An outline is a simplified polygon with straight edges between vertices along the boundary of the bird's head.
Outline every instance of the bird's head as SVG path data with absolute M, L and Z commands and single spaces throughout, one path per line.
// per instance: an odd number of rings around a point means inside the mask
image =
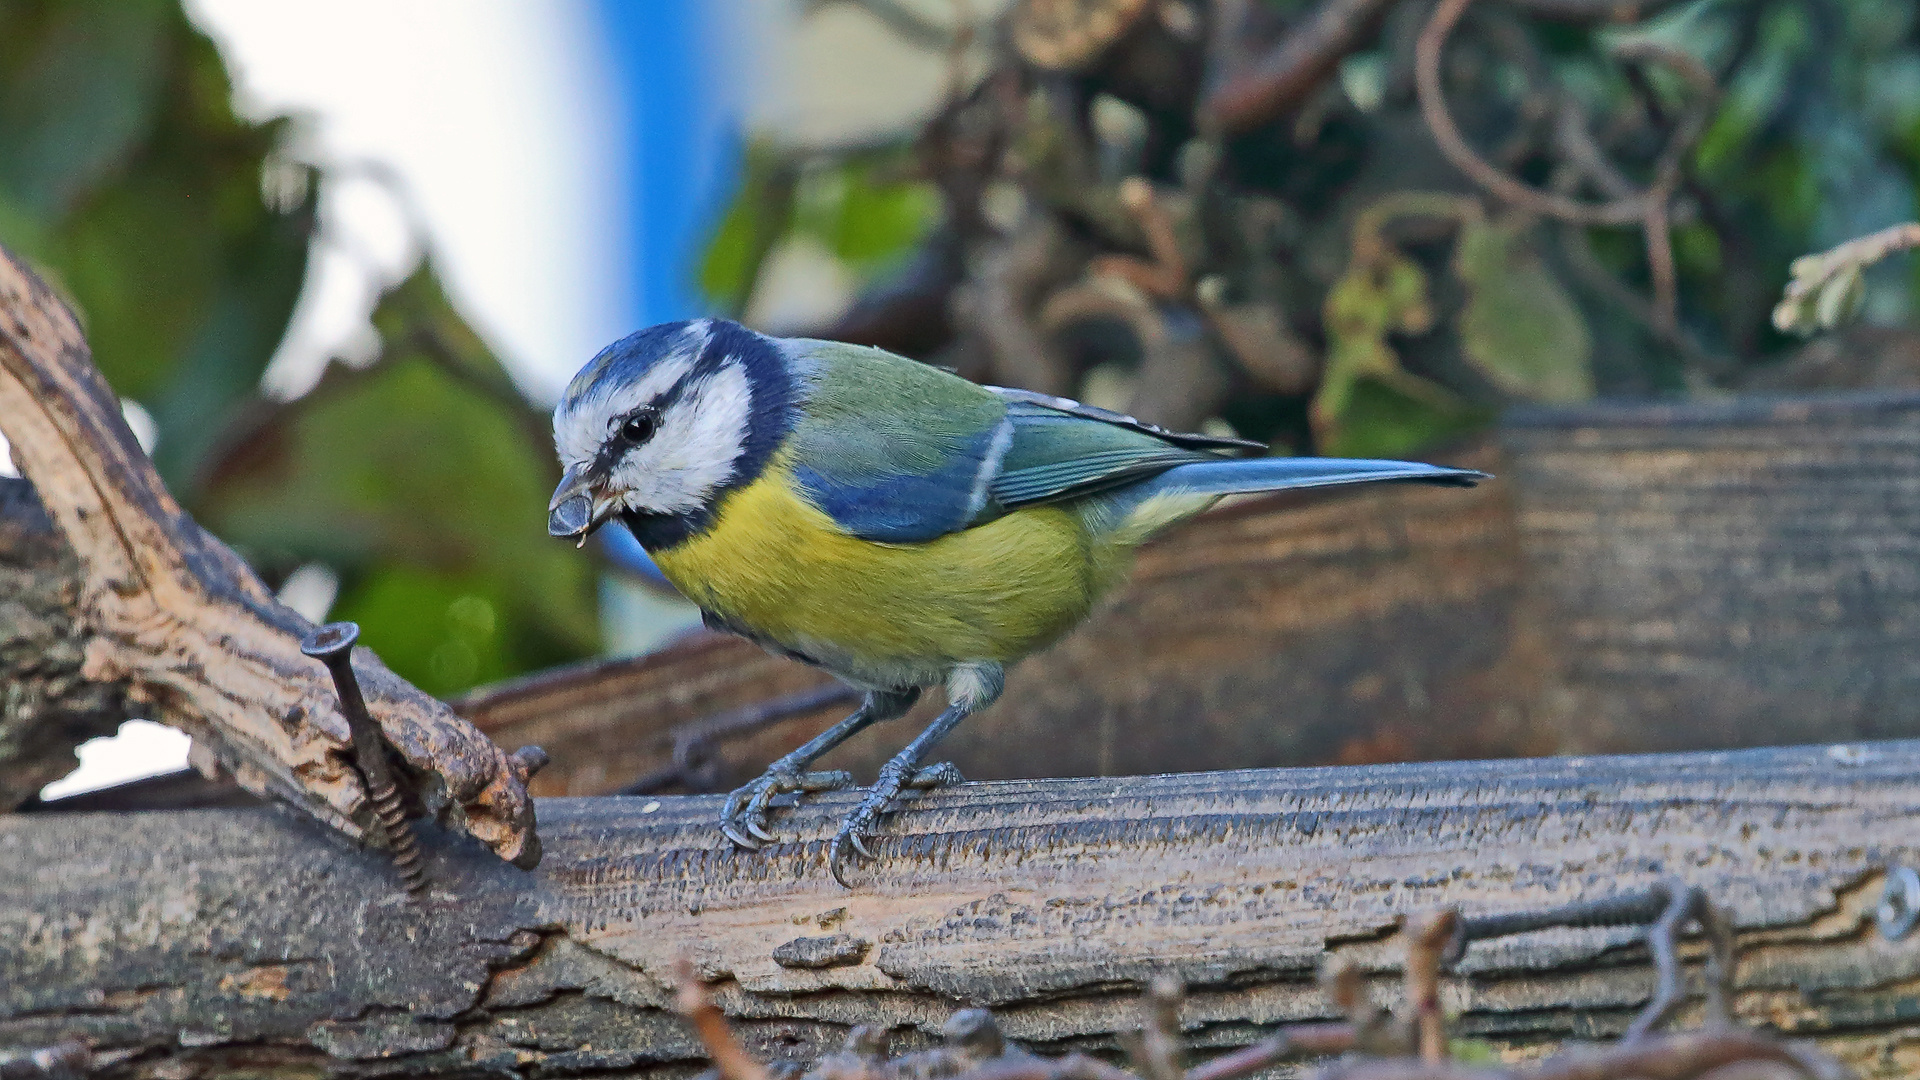
M 573 378 L 554 414 L 554 438 L 564 475 L 549 505 L 549 534 L 583 541 L 610 517 L 622 516 L 645 544 L 666 543 L 697 530 L 725 492 L 757 475 L 790 426 L 792 382 L 785 353 L 776 341 L 729 322 L 705 319 L 659 325 L 636 333 L 603 350 Z

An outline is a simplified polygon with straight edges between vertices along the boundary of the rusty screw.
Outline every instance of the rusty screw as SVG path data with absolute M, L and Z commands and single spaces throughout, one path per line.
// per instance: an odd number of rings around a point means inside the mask
M 406 820 L 383 736 L 368 711 L 351 663 L 351 652 L 360 630 L 353 622 L 336 622 L 320 627 L 306 637 L 301 644 L 302 653 L 321 660 L 331 673 L 338 697 L 351 734 L 355 760 L 365 782 L 375 810 L 377 826 L 382 832 L 410 897 L 417 902 L 425 898 L 429 885 L 420 851 L 410 823 Z

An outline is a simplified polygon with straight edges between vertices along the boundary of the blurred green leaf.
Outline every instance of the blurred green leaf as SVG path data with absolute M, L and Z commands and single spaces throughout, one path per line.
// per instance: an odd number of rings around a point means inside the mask
M 696 277 L 703 293 L 724 311 L 736 315 L 745 309 L 768 253 L 791 226 L 794 213 L 796 174 L 792 161 L 768 140 L 757 139 L 748 144 L 744 157 L 740 184 L 705 251 Z
M 897 151 L 867 152 L 802 169 L 797 158 L 765 138 L 750 143 L 745 156 L 740 186 L 722 216 L 703 255 L 697 279 L 704 294 L 725 312 L 736 315 L 745 310 L 765 259 L 784 239 L 801 234 L 817 241 L 861 278 L 870 278 L 908 254 L 940 218 L 941 201 L 930 184 L 901 178 L 907 160 Z
M 1591 370 L 1591 340 L 1580 309 L 1531 249 L 1520 225 L 1468 220 L 1462 224 L 1455 251 L 1455 269 L 1468 291 L 1458 328 L 1464 355 L 1500 389 L 1533 400 L 1557 402 L 1584 400 L 1594 394 Z
M 332 368 L 313 392 L 258 418 L 250 435 L 228 460 L 207 500 L 206 522 L 259 563 L 285 570 L 313 560 L 337 568 L 344 582 L 336 612 L 362 622 L 365 642 L 401 675 L 443 694 L 491 679 L 576 658 L 594 650 L 599 638 L 591 560 L 546 535 L 544 507 L 558 475 L 541 414 L 519 396 L 496 359 L 449 305 L 429 264 L 385 296 L 375 316 L 384 351 L 366 371 Z M 490 612 L 485 635 L 458 617 L 460 603 Z
M 830 168 L 810 171 L 803 177 L 798 190 L 794 231 L 813 234 L 832 252 L 860 274 L 868 274 L 912 249 L 939 218 L 940 200 L 930 185 L 888 177 L 900 171 L 898 161 L 890 157 L 853 157 Z
M 1405 442 L 1422 429 L 1421 410 L 1447 415 L 1460 407 L 1447 391 L 1404 370 L 1386 338 L 1393 333 L 1425 334 L 1433 324 L 1426 273 L 1417 264 L 1390 246 L 1374 241 L 1361 245 L 1344 276 L 1329 290 L 1322 317 L 1328 337 L 1328 354 L 1319 387 L 1309 409 L 1321 453 L 1347 455 L 1358 445 L 1391 445 L 1403 453 L 1419 444 Z M 1380 394 L 1399 403 L 1381 407 Z M 1444 429 L 1446 423 L 1436 417 L 1435 425 Z M 1368 429 L 1385 424 L 1377 433 Z
M 466 574 L 444 573 L 403 565 L 388 565 L 376 567 L 337 603 L 333 617 L 355 621 L 364 627 L 363 639 L 388 665 L 427 692 L 445 698 L 483 682 L 496 681 L 521 670 L 510 657 L 499 612 L 510 607 L 513 599 L 496 591 L 496 582 Z
M 189 23 L 177 0 L 0 0 L 0 239 L 39 264 L 75 302 L 88 331 L 96 362 L 117 391 L 147 405 L 159 428 L 155 462 L 178 497 L 193 506 L 199 478 L 229 414 L 249 400 L 280 341 L 302 287 L 315 222 L 316 185 L 271 202 L 263 192 L 262 176 L 273 164 L 290 131 L 285 121 L 254 122 L 235 115 L 225 66 L 214 44 Z
M 283 338 L 304 282 L 315 233 L 320 177 L 285 157 L 291 122 L 242 119 L 233 109 L 231 80 L 217 48 L 188 21 L 179 0 L 0 0 L 0 240 L 35 262 L 75 305 L 87 329 L 96 362 L 118 392 L 143 402 L 158 424 L 155 462 L 177 497 L 273 580 L 303 563 L 324 562 L 343 579 L 335 613 L 362 622 L 363 638 L 403 674 L 439 694 L 585 655 L 597 647 L 598 623 L 592 561 L 547 537 L 541 511 L 557 475 L 545 421 L 449 303 L 429 265 L 387 292 L 373 318 L 384 348 L 367 371 L 331 370 L 312 394 L 290 404 L 260 399 L 260 378 Z
M 1485 426 L 1493 419 L 1493 410 L 1469 404 L 1429 382 L 1403 372 L 1396 376 L 1364 376 L 1355 380 L 1339 425 L 1318 449 L 1323 454 L 1337 457 L 1392 458 L 1409 456 L 1435 444 Z
M 0 184 L 34 213 L 49 217 L 59 213 L 110 172 L 125 167 L 162 104 L 160 89 L 166 70 L 168 36 L 178 32 L 179 8 L 166 0 L 93 0 L 63 3 L 6 0 L 0 3 Z

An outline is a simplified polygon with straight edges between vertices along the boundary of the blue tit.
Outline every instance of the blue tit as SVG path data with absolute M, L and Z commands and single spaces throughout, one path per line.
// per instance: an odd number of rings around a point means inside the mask
M 946 371 L 872 348 L 765 336 L 728 321 L 702 319 L 647 328 L 603 350 L 573 378 L 554 414 L 555 441 L 565 474 L 550 503 L 549 532 L 582 541 L 610 518 L 624 523 L 675 586 L 703 610 L 708 623 L 830 672 L 866 692 L 860 709 L 782 759 L 727 800 L 720 827 L 742 848 L 772 838 L 766 820 L 774 797 L 848 786 L 845 772 L 809 772 L 815 760 L 866 726 L 905 714 L 926 686 L 945 688 L 945 711 L 891 760 L 832 841 L 828 863 L 837 879 L 852 852 L 863 854 L 879 815 L 906 790 L 958 779 L 950 765 L 921 766 L 931 749 L 963 719 L 997 699 L 1008 666 L 1057 640 L 1086 617 L 1098 598 L 1124 578 L 1134 549 L 1156 532 L 1232 494 L 1391 481 L 1471 485 L 1485 473 L 1396 461 L 1228 456 L 1261 445 L 1231 438 L 1175 433 L 1109 411 L 1042 394 L 978 385 Z

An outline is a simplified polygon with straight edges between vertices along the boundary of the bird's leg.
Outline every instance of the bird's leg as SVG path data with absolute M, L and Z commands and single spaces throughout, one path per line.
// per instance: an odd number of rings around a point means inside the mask
M 1004 685 L 1004 671 L 999 664 L 980 663 L 958 667 L 948 679 L 948 707 L 920 734 L 882 767 L 879 778 L 853 813 L 845 819 L 829 847 L 829 868 L 835 879 L 844 887 L 843 864 L 852 852 L 871 859 L 864 842 L 878 818 L 901 793 L 909 788 L 923 789 L 961 781 L 960 773 L 950 762 L 921 767 L 919 763 L 935 745 L 969 715 L 989 706 L 999 696 Z
M 904 716 L 921 693 L 916 687 L 903 690 L 871 691 L 856 711 L 794 751 L 775 761 L 762 776 L 729 794 L 720 820 L 724 835 L 736 845 L 749 850 L 758 849 L 758 841 L 774 839 L 766 829 L 766 817 L 771 799 L 781 794 L 836 790 L 852 785 L 851 775 L 843 771 L 803 772 L 812 762 L 873 723 Z

